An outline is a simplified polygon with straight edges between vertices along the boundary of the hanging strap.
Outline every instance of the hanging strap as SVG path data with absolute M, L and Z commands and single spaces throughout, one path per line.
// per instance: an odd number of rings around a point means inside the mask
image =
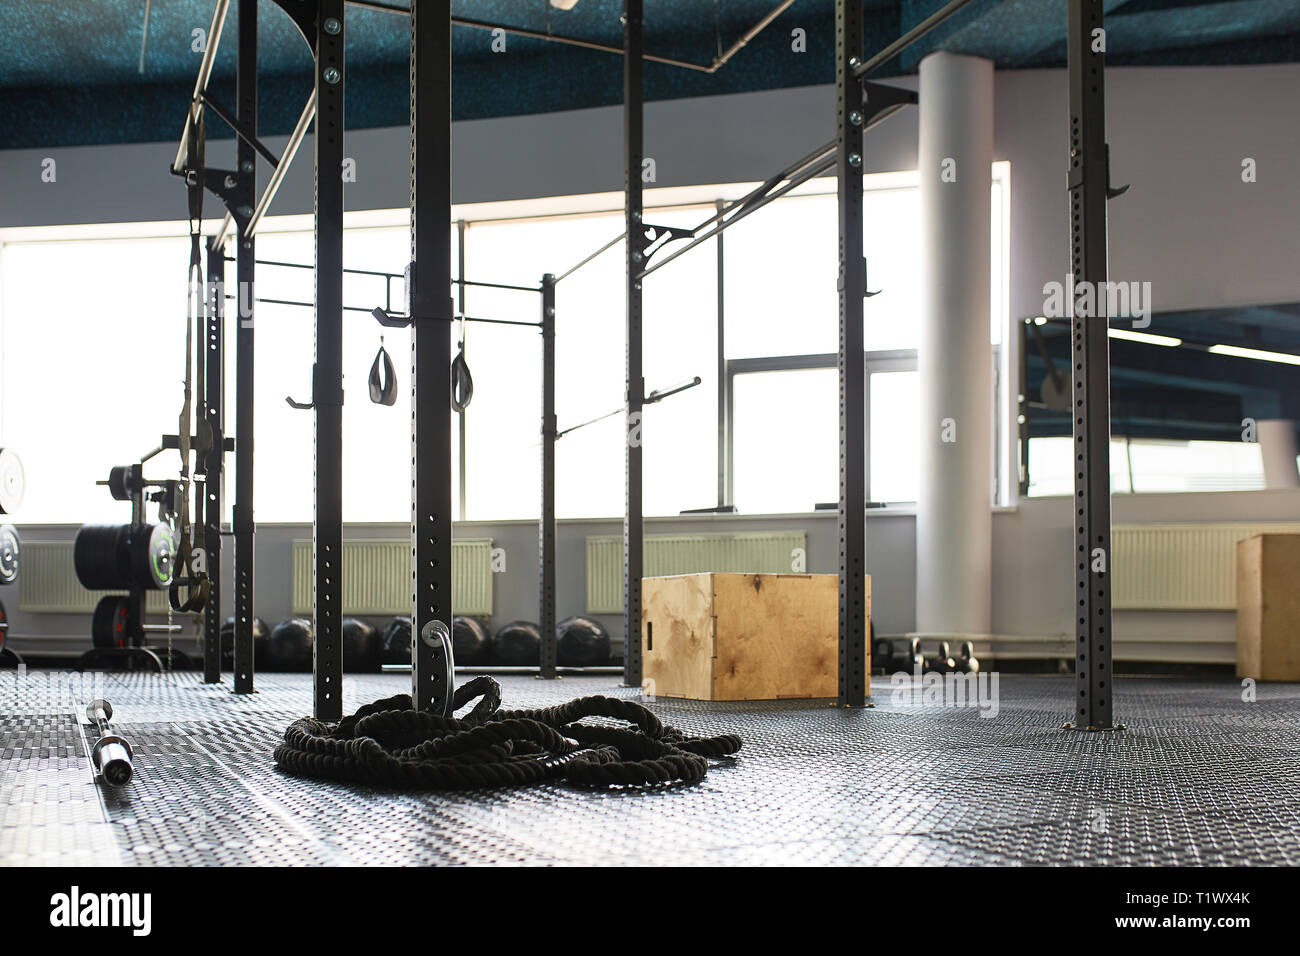
M 381 335 L 381 344 L 370 370 L 369 377 L 369 395 L 372 402 L 380 405 L 391 406 L 396 403 L 397 390 L 394 366 L 383 345 L 383 340 Z
M 202 267 L 202 229 L 205 132 L 203 117 L 196 103 L 191 105 L 186 166 L 191 251 L 188 275 L 185 351 L 184 396 L 178 423 L 178 446 L 181 462 L 177 509 L 178 517 L 176 568 L 169 590 L 169 605 L 174 611 L 187 612 L 200 610 L 206 602 L 209 590 L 206 566 L 195 567 L 196 552 L 206 559 L 204 530 L 201 520 L 192 534 L 190 518 L 190 457 L 193 422 L 193 385 L 194 365 L 198 366 L 200 392 L 205 384 L 202 351 L 197 358 L 194 353 L 195 328 L 206 316 Z M 182 586 L 187 588 L 187 597 L 181 601 L 180 592 Z M 200 330 L 199 342 L 205 338 Z

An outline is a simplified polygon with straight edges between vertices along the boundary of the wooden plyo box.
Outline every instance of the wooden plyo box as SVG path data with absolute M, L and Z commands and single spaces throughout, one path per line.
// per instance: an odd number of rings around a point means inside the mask
M 838 694 L 838 583 L 836 574 L 750 574 L 714 572 L 643 579 L 642 626 L 643 675 L 647 692 L 658 696 L 705 700 L 754 700 L 788 698 L 835 698 Z M 866 692 L 870 693 L 870 643 L 867 639 Z M 866 581 L 867 619 L 870 615 L 870 578 Z
M 1266 681 L 1300 682 L 1300 534 L 1262 534 L 1238 542 L 1236 559 L 1237 587 L 1237 634 L 1236 669 L 1238 677 Z

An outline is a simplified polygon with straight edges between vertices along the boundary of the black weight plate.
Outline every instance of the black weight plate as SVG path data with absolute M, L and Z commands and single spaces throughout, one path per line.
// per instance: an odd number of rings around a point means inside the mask
M 170 527 L 163 524 L 146 524 L 134 527 L 131 532 L 131 571 L 135 583 L 142 587 L 153 590 L 165 588 L 170 584 L 174 573 L 175 555 L 175 542 Z
M 130 525 L 85 525 L 78 531 L 74 543 L 74 568 L 79 582 L 89 590 L 130 588 L 130 556 L 125 547 L 129 539 Z
M 20 565 L 20 540 L 16 529 L 10 525 L 0 525 L 0 585 L 12 584 L 17 578 Z
M 109 595 L 102 598 L 97 604 L 92 617 L 92 642 L 94 647 L 100 648 L 126 647 L 129 641 L 132 628 L 129 616 L 129 601 L 125 596 Z
M 111 497 L 116 500 L 125 501 L 130 499 L 130 493 L 128 486 L 127 466 L 114 466 L 110 471 L 108 486 Z
M 0 448 L 0 514 L 13 513 L 21 503 L 25 492 L 25 473 L 20 458 L 9 448 Z

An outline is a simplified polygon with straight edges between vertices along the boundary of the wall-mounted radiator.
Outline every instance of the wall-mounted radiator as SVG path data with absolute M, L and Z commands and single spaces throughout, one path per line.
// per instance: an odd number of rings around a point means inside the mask
M 1117 610 L 1236 610 L 1235 554 L 1237 541 L 1262 533 L 1300 533 L 1300 522 L 1242 522 L 1142 525 L 1116 525 L 1113 530 L 1113 607 Z
M 644 576 L 660 576 L 701 572 L 788 573 L 802 568 L 796 561 L 796 554 L 806 554 L 806 533 L 801 530 L 726 534 L 647 535 L 644 544 Z M 621 536 L 587 536 L 587 612 L 613 614 L 623 612 L 623 540 Z
M 411 609 L 411 545 L 408 539 L 379 539 L 375 540 L 345 540 L 343 550 L 343 607 L 345 615 L 407 615 Z M 452 545 L 453 611 L 459 615 L 491 615 L 493 607 L 492 538 L 455 540 Z M 312 608 L 311 540 L 295 540 L 293 544 L 292 605 L 294 613 L 308 615 Z

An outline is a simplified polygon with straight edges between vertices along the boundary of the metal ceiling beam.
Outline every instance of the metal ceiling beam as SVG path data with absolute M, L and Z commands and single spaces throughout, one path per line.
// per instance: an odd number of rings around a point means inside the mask
M 782 13 L 793 4 L 795 0 L 781 0 L 769 12 L 752 26 L 724 52 L 707 64 L 641 52 L 643 60 L 709 74 L 716 73 Z M 507 34 L 620 55 L 625 51 L 620 47 L 549 32 L 454 16 L 450 19 L 453 26 L 492 31 L 500 30 Z M 347 4 L 366 9 L 400 15 L 409 15 L 410 9 L 366 0 L 347 0 Z

